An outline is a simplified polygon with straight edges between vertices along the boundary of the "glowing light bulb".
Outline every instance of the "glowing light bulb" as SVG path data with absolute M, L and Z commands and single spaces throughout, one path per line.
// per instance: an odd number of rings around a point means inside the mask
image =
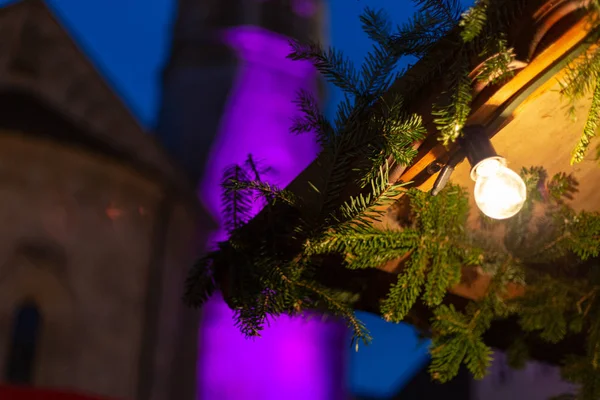
M 526 198 L 526 188 L 525 184 L 520 176 L 512 170 L 506 167 L 506 160 L 501 157 L 491 157 L 485 159 L 480 162 L 472 169 L 471 174 L 472 179 L 476 181 L 474 192 L 474 196 L 476 204 L 484 214 L 494 219 L 506 219 L 511 217 L 518 213 L 524 205 Z

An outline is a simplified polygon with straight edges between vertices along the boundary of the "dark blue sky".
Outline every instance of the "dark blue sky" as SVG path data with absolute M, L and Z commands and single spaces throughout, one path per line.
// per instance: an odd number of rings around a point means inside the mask
M 75 37 L 77 41 L 115 89 L 126 101 L 143 124 L 150 127 L 154 124 L 159 93 L 160 74 L 169 45 L 168 33 L 175 10 L 175 0 L 46 0 L 61 21 Z M 0 0 L 0 6 L 17 2 L 13 0 Z
M 164 64 L 169 44 L 169 29 L 174 13 L 174 0 L 46 0 L 115 89 L 127 102 L 143 124 L 150 129 L 154 125 L 159 96 L 160 72 Z M 350 356 L 350 383 L 354 391 L 369 392 L 373 395 L 385 395 L 395 390 L 425 359 L 425 346 L 417 342 L 415 332 L 409 326 L 387 324 L 377 317 L 366 315 L 361 315 L 370 328 L 375 339 L 373 344 Z M 330 43 L 350 57 L 355 63 L 360 63 L 371 44 L 361 30 L 358 16 L 365 6 L 387 9 L 395 23 L 403 23 L 412 12 L 412 3 L 408 0 L 329 0 L 329 31 Z M 330 104 L 339 99 L 339 94 L 331 90 L 329 96 Z M 14 2 L 7 0 L 0 0 L 0 6 Z M 467 5 L 471 0 L 463 0 Z

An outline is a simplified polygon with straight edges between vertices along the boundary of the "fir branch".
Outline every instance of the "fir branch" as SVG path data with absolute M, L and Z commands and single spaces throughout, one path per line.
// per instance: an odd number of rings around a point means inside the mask
M 402 113 L 401 109 L 403 105 L 401 100 L 397 99 L 386 111 L 383 115 L 374 117 L 377 119 L 382 119 L 380 126 L 381 126 L 370 145 L 361 149 L 359 153 L 369 160 L 369 167 L 365 168 L 362 177 L 359 182 L 361 187 L 365 187 L 369 183 L 378 178 L 380 166 L 384 165 L 388 168 L 387 164 L 390 157 L 396 165 L 408 165 L 417 154 L 414 144 L 424 138 L 426 134 L 426 130 L 423 125 L 421 117 L 415 114 L 406 116 Z
M 415 153 L 412 144 L 416 138 L 421 138 L 424 132 L 418 118 L 414 116 L 408 118 L 400 117 L 398 104 L 400 100 L 394 100 L 388 111 L 393 110 L 399 118 L 394 121 L 395 126 L 391 126 L 390 119 L 380 117 L 378 113 L 380 108 L 374 107 L 396 78 L 394 70 L 401 53 L 394 45 L 393 37 L 384 37 L 390 33 L 389 25 L 385 20 L 384 14 L 367 9 L 362 18 L 364 28 L 376 41 L 372 51 L 368 55 L 358 75 L 335 53 L 320 53 L 312 46 L 305 48 L 296 47 L 292 58 L 310 59 L 327 75 L 334 71 L 349 78 L 334 80 L 343 90 L 345 86 L 351 86 L 352 90 L 347 90 L 344 100 L 339 104 L 334 123 L 333 135 L 326 135 L 336 139 L 328 141 L 323 158 L 326 169 L 318 191 L 321 195 L 319 216 L 328 215 L 338 206 L 340 193 L 354 173 L 353 168 L 356 160 L 362 160 L 363 154 L 380 162 L 391 156 L 403 163 L 408 163 Z M 366 174 L 373 178 L 378 166 L 371 164 Z M 362 173 L 360 178 L 363 184 L 371 180 Z
M 564 79 L 560 81 L 561 87 L 561 94 L 567 98 L 573 107 L 575 102 L 579 100 L 594 89 L 600 75 L 600 48 L 591 52 L 587 52 L 579 58 L 571 61 L 567 67 L 567 73 Z
M 217 254 L 218 253 L 209 253 L 197 261 L 192 267 L 185 281 L 185 289 L 183 298 L 185 303 L 189 306 L 194 307 L 200 307 L 209 299 L 216 290 L 216 284 L 213 275 L 213 261 Z
M 326 149 L 334 139 L 334 131 L 332 126 L 322 113 L 316 99 L 307 91 L 301 90 L 298 94 L 295 103 L 303 115 L 302 117 L 297 117 L 293 119 L 293 123 L 290 131 L 295 134 L 310 133 L 314 133 L 322 149 Z
M 385 13 L 381 11 L 374 11 L 370 8 L 366 8 L 361 17 L 363 31 L 375 42 L 372 51 L 368 53 L 362 66 L 361 71 L 361 75 L 362 81 L 361 88 L 363 95 L 373 99 L 377 99 L 385 93 L 397 79 L 399 74 L 393 73 L 401 56 L 406 55 L 406 50 L 397 46 L 398 41 L 398 37 L 393 37 L 399 33 L 393 33 L 391 29 L 391 25 Z
M 467 191 L 459 186 L 455 185 L 447 185 L 445 189 L 439 194 L 435 196 L 414 189 L 409 191 L 411 211 L 411 216 L 415 222 L 419 230 L 424 234 L 435 235 L 443 240 L 448 236 L 453 239 L 460 240 L 463 238 L 465 233 L 464 228 L 469 210 Z M 440 214 L 440 210 L 446 211 Z
M 564 366 L 561 371 L 563 378 L 574 383 L 579 385 L 579 389 L 577 394 L 571 396 L 572 399 L 581 400 L 597 400 L 600 396 L 600 370 L 596 367 L 594 367 L 592 360 L 587 356 L 577 356 L 571 355 L 566 361 Z
M 475 40 L 475 42 L 480 40 L 485 41 L 489 38 L 499 37 L 504 34 L 507 34 L 509 29 L 514 26 L 520 20 L 524 10 L 529 3 L 529 0 L 488 0 L 488 4 L 486 12 L 486 24 Z
M 237 164 L 226 169 L 224 172 L 221 185 L 223 191 L 222 197 L 224 224 L 226 229 L 230 233 L 239 228 L 250 220 L 252 208 L 252 200 L 246 191 L 236 189 L 235 182 L 249 182 L 249 177 L 246 171 Z
M 303 60 L 310 61 L 323 76 L 330 82 L 344 91 L 355 96 L 360 96 L 361 92 L 359 88 L 359 76 L 352 62 L 346 58 L 339 52 L 334 49 L 323 50 L 318 44 L 314 43 L 303 44 L 292 40 L 290 44 L 292 51 L 288 57 L 289 59 L 297 61 Z
M 320 302 L 324 303 L 326 309 L 334 314 L 342 317 L 346 320 L 348 327 L 352 330 L 353 334 L 352 344 L 358 348 L 358 341 L 361 341 L 365 344 L 369 344 L 372 338 L 365 326 L 361 321 L 357 319 L 352 309 L 347 305 L 337 299 L 337 295 L 329 289 L 322 287 L 318 284 L 305 281 L 291 279 L 281 272 L 279 272 L 280 279 L 288 284 L 303 288 L 317 296 L 316 303 L 317 307 Z
M 549 208 L 546 217 L 542 218 L 540 226 L 536 231 L 536 235 L 530 235 L 526 239 L 523 256 L 525 260 L 537 262 L 547 262 L 563 258 L 569 255 L 574 255 L 581 260 L 585 260 L 596 257 L 600 254 L 600 214 L 582 211 L 578 213 L 571 209 L 562 202 L 557 202 L 557 206 Z
M 375 10 L 369 7 L 366 7 L 360 17 L 361 25 L 363 30 L 370 39 L 382 47 L 386 47 L 390 45 L 390 40 L 393 34 L 391 23 L 387 14 L 384 10 Z
M 515 339 L 506 352 L 507 358 L 507 362 L 510 367 L 517 370 L 525 368 L 530 358 L 530 350 L 525 341 L 523 337 L 520 336 Z
M 599 127 L 600 121 L 600 75 L 598 75 L 592 97 L 592 100 L 588 115 L 581 138 L 573 151 L 570 163 L 572 165 L 583 161 L 591 140 L 595 137 Z
M 451 30 L 455 28 L 462 10 L 459 3 L 452 0 L 448 1 L 428 0 L 415 0 L 418 10 L 404 25 L 397 27 L 397 32 L 392 35 L 393 45 L 397 53 L 407 56 L 412 56 L 418 58 L 426 56 L 433 46 L 439 44 L 439 40 L 445 40 Z M 441 66 L 440 60 L 436 58 L 435 70 Z
M 388 46 L 384 46 L 376 45 L 367 55 L 361 69 L 361 80 L 360 91 L 363 96 L 367 96 L 371 99 L 376 100 L 386 92 L 397 79 L 398 75 L 393 73 L 400 56 L 394 49 Z
M 474 5 L 463 14 L 459 25 L 462 27 L 461 36 L 464 42 L 467 43 L 472 41 L 480 35 L 484 28 L 487 20 L 487 11 L 489 3 L 489 0 L 477 0 Z
M 371 192 L 366 194 L 360 194 L 357 196 L 351 196 L 350 199 L 341 206 L 340 211 L 342 217 L 345 224 L 356 224 L 368 227 L 372 223 L 380 220 L 389 206 L 396 200 L 406 184 L 401 182 L 393 184 L 389 184 L 389 167 L 386 159 L 385 167 L 380 167 L 378 176 L 370 179 Z
M 248 191 L 253 192 L 267 201 L 273 204 L 278 201 L 291 206 L 297 205 L 297 199 L 294 193 L 284 189 L 281 189 L 275 185 L 269 183 L 252 180 L 240 181 L 231 179 L 222 186 L 228 191 L 235 192 L 241 192 Z
M 249 153 L 244 164 L 248 172 L 252 175 L 254 180 L 258 182 L 262 181 L 261 176 L 270 172 L 270 168 L 264 167 L 255 161 L 252 155 Z
M 573 311 L 573 307 L 575 303 L 572 289 L 567 285 L 558 283 L 546 276 L 539 280 L 536 285 L 528 288 L 527 296 L 522 299 L 519 303 L 519 322 L 523 329 L 529 332 L 538 331 L 541 338 L 552 343 L 556 343 L 564 338 L 568 330 L 567 313 Z
M 299 272 L 297 263 L 285 263 L 279 260 L 279 255 L 276 250 L 272 249 L 271 242 L 259 237 L 259 240 L 253 243 L 254 247 L 244 246 L 236 246 L 228 250 L 225 257 L 229 270 L 228 282 L 230 295 L 225 298 L 228 304 L 235 312 L 234 316 L 236 325 L 246 337 L 259 337 L 262 331 L 271 319 L 285 313 L 293 315 L 296 311 L 295 303 L 302 297 L 289 282 L 280 278 L 284 273 L 294 277 Z M 227 250 L 221 249 L 222 253 Z
M 546 188 L 550 197 L 559 204 L 564 204 L 564 200 L 572 200 L 577 192 L 579 183 L 572 174 L 567 174 L 563 172 L 554 175 L 547 184 Z
M 586 260 L 593 257 L 598 257 L 600 254 L 600 214 L 582 211 L 576 214 L 572 212 L 567 214 L 564 220 L 566 230 L 562 237 L 564 241 L 557 243 L 566 246 L 568 250 L 575 254 L 582 260 Z
M 420 241 L 417 232 L 410 230 L 401 231 L 381 230 L 370 227 L 347 229 L 340 232 L 333 231 L 324 235 L 323 239 L 313 244 L 306 246 L 306 255 L 335 254 L 340 254 L 344 256 L 348 268 L 353 269 L 376 268 L 384 262 L 403 256 L 416 247 Z
M 282 190 L 276 186 L 262 181 L 262 176 L 271 170 L 261 166 L 253 159 L 252 155 L 248 155 L 243 167 L 236 165 L 230 167 L 226 169 L 221 183 L 222 192 L 223 213 L 225 220 L 225 227 L 230 234 L 244 225 L 251 219 L 252 215 L 253 206 L 258 198 L 265 200 L 266 204 L 271 204 L 277 200 L 289 205 L 296 205 L 296 199 L 294 195 L 288 191 Z
M 413 0 L 419 8 L 418 14 L 426 15 L 433 20 L 455 25 L 462 13 L 462 7 L 459 0 Z
M 413 147 L 415 142 L 425 138 L 427 131 L 423 124 L 421 116 L 413 114 L 407 116 L 403 114 L 396 114 L 392 108 L 390 113 L 386 115 L 389 121 L 386 144 L 387 144 L 386 152 L 392 155 L 395 162 L 400 165 L 408 165 L 416 155 L 416 151 Z
M 568 112 L 572 117 L 575 115 L 576 103 L 589 93 L 592 92 L 592 102 L 581 138 L 573 151 L 571 159 L 571 164 L 575 164 L 582 161 L 589 146 L 590 140 L 595 137 L 598 126 L 598 114 L 600 111 L 600 88 L 598 84 L 600 81 L 600 47 L 591 51 L 588 49 L 583 56 L 573 60 L 567 65 L 567 73 L 564 79 L 560 81 L 561 87 L 561 94 L 569 101 L 569 107 Z M 600 33 L 595 32 L 589 40 L 590 45 L 598 40 Z M 599 22 L 591 21 L 595 25 Z
M 471 109 L 472 93 L 471 81 L 466 71 L 467 70 L 463 70 L 458 78 L 456 83 L 452 88 L 450 103 L 444 106 L 435 105 L 432 114 L 435 118 L 434 121 L 440 133 L 440 140 L 446 145 L 448 145 L 456 140 L 459 136 L 468 118 Z
M 401 322 L 406 316 L 421 294 L 426 275 L 428 258 L 426 253 L 417 249 L 412 253 L 405 270 L 398 277 L 398 281 L 389 291 L 386 298 L 381 304 L 380 311 L 386 321 L 397 322 Z
M 480 82 L 494 84 L 502 81 L 512 76 L 513 72 L 510 69 L 510 64 L 514 61 L 515 57 L 514 49 L 508 47 L 507 42 L 503 34 L 501 37 L 490 39 L 479 56 L 487 57 L 482 66 L 477 76 L 477 80 Z
M 347 326 L 352 330 L 352 343 L 358 350 L 358 342 L 360 341 L 367 346 L 371 341 L 372 339 L 365 325 L 356 317 L 352 308 L 337 300 L 335 295 L 331 293 L 331 291 L 325 288 L 321 288 L 313 285 L 302 282 L 298 282 L 297 284 L 304 287 L 318 296 L 318 299 L 325 304 L 326 309 L 330 310 L 335 315 L 341 316 L 346 320 Z
M 254 337 L 261 337 L 261 332 L 268 323 L 269 318 L 274 318 L 279 314 L 279 310 L 275 306 L 275 298 L 276 294 L 272 289 L 266 288 L 260 294 L 253 302 L 253 305 L 246 303 L 242 306 L 234 310 L 234 314 L 235 324 L 243 335 L 249 338 Z
M 470 302 L 463 312 L 458 311 L 451 305 L 441 305 L 435 309 L 432 324 L 433 337 L 431 350 L 432 360 L 429 370 L 433 378 L 442 382 L 446 382 L 453 378 L 458 372 L 460 365 L 464 363 L 475 379 L 482 379 L 485 375 L 490 364 L 492 352 L 483 340 L 483 335 L 489 328 L 493 319 L 498 318 L 505 318 L 516 310 L 505 301 L 507 284 L 514 278 L 514 260 L 509 255 L 494 272 L 486 294 L 484 298 L 476 302 Z M 483 257 L 479 257 L 479 262 L 483 261 Z
M 449 238 L 445 238 L 435 245 L 433 251 L 433 256 L 430 269 L 425 286 L 425 290 L 423 294 L 423 299 L 425 304 L 430 307 L 434 307 L 441 303 L 446 294 L 447 289 L 459 283 L 461 275 L 462 257 L 451 257 L 452 250 L 449 242 Z
M 450 185 L 436 197 L 416 190 L 409 191 L 411 212 L 413 223 L 412 230 L 406 229 L 402 232 L 413 232 L 418 239 L 411 242 L 403 242 L 413 246 L 406 268 L 399 276 L 398 281 L 390 290 L 386 299 L 382 302 L 381 311 L 386 319 L 397 322 L 404 318 L 422 292 L 424 302 L 431 307 L 439 305 L 448 289 L 459 280 L 461 266 L 470 264 L 480 258 L 474 255 L 478 251 L 470 246 L 464 233 L 464 227 L 468 211 L 467 199 L 464 191 L 454 185 Z M 386 248 L 381 246 L 379 254 L 385 254 Z M 442 215 L 439 210 L 445 210 Z
M 525 240 L 531 228 L 530 223 L 534 216 L 534 207 L 536 203 L 542 200 L 541 193 L 539 189 L 544 183 L 546 179 L 546 171 L 540 167 L 532 167 L 528 168 L 523 168 L 520 173 L 526 186 L 527 200 L 518 214 L 504 222 L 507 230 L 504 236 L 504 244 L 506 248 L 512 255 L 526 259 L 532 259 L 540 255 L 533 253 L 527 246 L 529 243 Z M 538 249 L 545 244 L 538 244 L 537 249 Z M 541 235 L 538 239 L 542 239 Z
M 432 359 L 429 369 L 433 379 L 446 383 L 457 375 L 463 361 L 475 379 L 482 379 L 485 375 L 490 364 L 492 351 L 489 347 L 484 344 L 482 337 L 482 332 L 488 324 L 489 315 L 485 314 L 486 310 L 478 309 L 466 315 L 458 311 L 452 306 L 441 305 L 435 309 L 431 328 L 435 332 L 430 351 Z

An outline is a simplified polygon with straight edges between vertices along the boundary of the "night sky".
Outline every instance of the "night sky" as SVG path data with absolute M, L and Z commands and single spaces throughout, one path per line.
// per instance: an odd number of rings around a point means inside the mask
M 169 30 L 174 12 L 174 0 L 47 0 L 49 4 L 88 55 L 145 126 L 151 129 L 155 122 L 158 104 L 160 72 L 164 64 L 169 44 Z M 426 360 L 426 345 L 418 342 L 414 331 L 409 326 L 387 324 L 377 317 L 366 315 L 361 315 L 368 325 L 375 339 L 372 345 L 350 355 L 350 385 L 355 392 L 383 395 L 393 392 Z M 371 44 L 360 28 L 358 16 L 365 6 L 386 9 L 396 23 L 402 23 L 412 12 L 412 3 L 408 0 L 331 0 L 329 12 L 330 22 L 329 29 L 330 43 L 350 57 L 355 63 L 360 63 Z M 333 103 L 339 99 L 339 93 L 330 90 L 328 98 L 330 103 L 329 112 Z M 0 0 L 0 6 L 15 1 Z M 462 0 L 466 4 L 472 1 Z

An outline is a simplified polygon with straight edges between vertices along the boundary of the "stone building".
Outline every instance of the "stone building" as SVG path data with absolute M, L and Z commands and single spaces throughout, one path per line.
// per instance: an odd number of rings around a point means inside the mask
M 193 187 L 152 137 L 145 132 L 41 0 L 25 0 L 0 9 L 0 222 L 0 383 L 66 390 L 118 399 L 191 399 L 195 390 L 195 348 L 197 336 L 197 314 L 185 308 L 180 300 L 184 277 L 198 247 L 198 225 L 205 230 L 212 224 L 197 203 Z

